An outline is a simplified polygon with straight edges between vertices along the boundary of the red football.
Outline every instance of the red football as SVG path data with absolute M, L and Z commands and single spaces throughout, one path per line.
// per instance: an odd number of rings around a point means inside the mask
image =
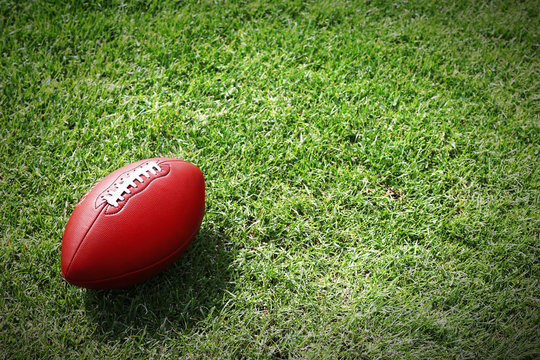
M 118 288 L 133 285 L 149 278 L 169 266 L 182 255 L 199 229 L 204 214 L 205 204 L 205 190 L 203 174 L 197 166 L 183 160 L 168 158 L 154 158 L 136 162 L 116 170 L 97 183 L 81 200 L 74 210 L 67 224 L 63 238 L 61 256 L 61 267 L 63 275 L 69 283 L 86 288 Z

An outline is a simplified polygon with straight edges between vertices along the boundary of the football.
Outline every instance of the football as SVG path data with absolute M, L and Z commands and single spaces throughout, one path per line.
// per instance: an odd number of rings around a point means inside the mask
M 146 280 L 175 262 L 185 251 L 199 229 L 204 215 L 205 205 L 205 188 L 203 174 L 198 167 L 186 161 L 170 158 L 154 158 L 136 162 L 125 166 L 113 172 L 101 180 L 79 201 L 67 223 L 62 240 L 61 261 L 62 274 L 69 283 L 81 287 L 103 289 L 127 287 Z

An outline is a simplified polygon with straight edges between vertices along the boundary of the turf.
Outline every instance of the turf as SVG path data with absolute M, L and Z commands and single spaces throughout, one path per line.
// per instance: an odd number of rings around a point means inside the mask
M 352 359 L 489 359 L 532 359 L 540 356 L 539 171 L 539 2 L 399 1 L 334 2 L 123 1 L 0 1 L 0 359 L 79 358 Z M 62 231 L 77 201 L 97 180 L 124 164 L 154 156 L 175 156 L 198 164 L 206 176 L 207 210 L 200 232 L 189 251 L 177 264 L 144 284 L 122 291 L 90 291 L 66 285 L 59 270 Z

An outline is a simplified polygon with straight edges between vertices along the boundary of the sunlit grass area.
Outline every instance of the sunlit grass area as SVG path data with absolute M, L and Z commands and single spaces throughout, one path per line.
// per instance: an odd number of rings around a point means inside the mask
M 214 359 L 403 359 L 532 359 L 540 356 L 539 253 L 539 1 L 512 2 L 376 1 L 357 2 L 117 1 L 0 1 L 0 358 Z M 188 252 L 174 266 L 144 284 L 120 291 L 95 291 L 76 288 L 64 282 L 59 268 L 62 233 L 75 204 L 93 184 L 119 166 L 153 156 L 174 156 L 197 164 L 206 176 L 207 210 L 201 229 Z

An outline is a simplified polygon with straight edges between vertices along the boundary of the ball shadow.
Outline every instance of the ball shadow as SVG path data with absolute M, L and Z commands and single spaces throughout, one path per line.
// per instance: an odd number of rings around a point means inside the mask
M 170 268 L 144 283 L 123 290 L 86 290 L 84 301 L 87 318 L 96 326 L 94 334 L 106 340 L 121 340 L 132 334 L 142 331 L 148 336 L 157 336 L 161 333 L 174 329 L 181 331 L 192 327 L 202 320 L 219 313 L 230 296 L 228 289 L 231 284 L 231 266 L 234 256 L 228 242 L 219 231 L 201 228 L 187 253 Z

